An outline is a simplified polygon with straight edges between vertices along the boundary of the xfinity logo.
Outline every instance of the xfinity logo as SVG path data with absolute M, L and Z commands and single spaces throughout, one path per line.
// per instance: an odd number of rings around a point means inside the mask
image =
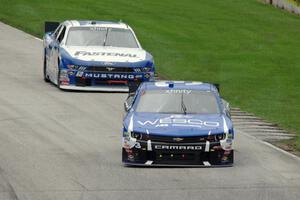
M 189 94 L 193 91 L 191 90 L 185 90 L 187 89 L 182 90 L 178 90 L 174 89 L 176 90 L 166 90 L 165 93 L 170 94 Z
M 106 52 L 94 52 L 82 51 L 78 51 L 73 55 L 78 56 L 112 56 L 125 57 L 129 57 L 134 58 L 138 56 L 135 54 L 126 53 L 122 53 Z
M 200 146 L 190 146 L 174 145 L 155 145 L 154 148 L 158 150 L 188 150 L 195 151 L 202 150 L 202 147 Z
M 219 127 L 219 122 L 205 121 L 204 121 L 197 119 L 176 118 L 175 119 L 169 118 L 166 118 L 162 119 L 158 119 L 151 121 L 152 120 L 142 121 L 138 121 L 139 124 L 143 126 L 147 125 L 151 125 L 156 127 L 160 127 L 177 126 L 181 126 L 196 127 L 200 128 L 204 126 L 207 127 Z
M 86 78 L 91 78 L 108 79 L 127 79 L 131 80 L 138 79 L 142 79 L 143 77 L 143 75 L 139 75 L 123 74 L 110 74 L 94 73 L 85 73 L 84 76 Z

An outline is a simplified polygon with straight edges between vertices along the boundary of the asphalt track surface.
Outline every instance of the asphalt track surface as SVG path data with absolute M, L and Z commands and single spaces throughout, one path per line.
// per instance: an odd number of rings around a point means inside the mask
M 262 143 L 238 129 L 235 148 L 235 166 L 228 168 L 125 168 L 121 163 L 121 136 L 123 105 L 126 94 L 67 92 L 60 91 L 52 85 L 44 82 L 42 78 L 42 43 L 31 36 L 8 26 L 0 23 L 0 200 L 9 200 L 14 199 L 25 200 L 51 200 L 148 199 L 215 199 L 230 200 L 234 199 L 253 200 L 277 199 L 300 200 L 300 160 Z

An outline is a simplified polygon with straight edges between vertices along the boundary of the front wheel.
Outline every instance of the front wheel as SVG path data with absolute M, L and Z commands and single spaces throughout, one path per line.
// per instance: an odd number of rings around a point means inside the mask
M 58 66 L 57 73 L 57 86 L 60 90 L 61 88 L 60 87 L 61 85 L 60 81 L 60 77 L 61 71 L 59 67 Z

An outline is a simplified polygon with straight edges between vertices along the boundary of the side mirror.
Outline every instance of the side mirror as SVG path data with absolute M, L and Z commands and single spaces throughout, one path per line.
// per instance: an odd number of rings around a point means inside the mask
M 135 94 L 133 93 L 134 94 L 129 94 L 129 95 L 126 100 L 124 104 L 124 110 L 127 112 L 131 109 L 134 99 Z

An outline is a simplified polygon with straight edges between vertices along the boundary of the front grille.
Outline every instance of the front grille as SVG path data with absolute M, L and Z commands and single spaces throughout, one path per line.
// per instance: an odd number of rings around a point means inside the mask
M 118 73 L 118 72 L 122 73 L 126 73 L 135 72 L 134 69 L 135 68 L 121 67 L 116 67 L 100 66 L 90 66 L 88 67 L 87 67 L 85 71 L 88 72 L 105 72 Z
M 154 160 L 161 161 L 174 161 L 178 162 L 183 161 L 192 161 L 196 160 L 197 156 L 197 154 L 195 153 L 168 153 L 162 152 L 164 153 L 157 152 L 155 156 L 156 156 L 156 159 Z
M 133 137 L 140 140 L 151 140 L 152 142 L 156 142 L 175 143 L 188 143 L 207 142 L 205 141 L 213 142 L 217 142 L 221 139 L 223 139 L 225 138 L 225 134 L 218 134 L 219 137 L 216 137 L 216 135 L 212 135 L 208 136 L 209 135 L 203 136 L 184 137 L 174 137 L 168 136 L 154 135 L 142 133 L 134 132 L 132 133 L 132 137 Z
M 114 85 L 118 86 L 116 85 L 123 86 L 127 86 L 128 82 L 127 81 L 117 80 L 109 80 L 95 79 L 94 83 L 97 85 Z
M 76 76 L 75 81 L 76 86 L 91 86 L 91 79 L 85 79 L 78 77 L 77 78 Z

